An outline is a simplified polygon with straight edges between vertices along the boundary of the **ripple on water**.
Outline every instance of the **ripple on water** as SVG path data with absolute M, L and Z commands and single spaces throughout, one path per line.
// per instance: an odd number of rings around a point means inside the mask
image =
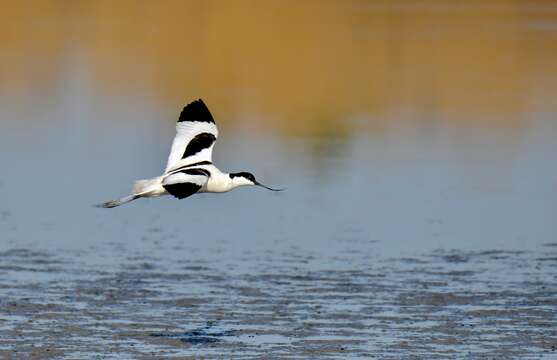
M 426 356 L 430 358 L 475 354 L 479 356 L 523 356 L 550 352 L 556 333 L 557 288 L 551 261 L 534 261 L 543 256 L 534 252 L 485 251 L 481 252 L 438 251 L 411 258 L 384 259 L 360 268 L 346 266 L 341 270 L 313 268 L 311 262 L 254 262 L 248 271 L 224 271 L 222 265 L 207 261 L 198 266 L 164 260 L 160 257 L 149 257 L 150 266 L 141 266 L 146 260 L 140 256 L 125 257 L 123 263 L 112 269 L 99 265 L 88 265 L 89 278 L 84 281 L 82 264 L 71 260 L 77 254 L 60 252 L 55 255 L 18 249 L 0 254 L 6 267 L 17 262 L 30 263 L 33 257 L 49 260 L 37 264 L 35 282 L 14 282 L 12 278 L 28 271 L 23 268 L 14 268 L 0 276 L 0 308 L 3 315 L 0 326 L 0 356 L 16 350 L 21 354 L 48 350 L 71 359 L 111 354 L 132 357 L 145 355 L 194 356 L 200 352 L 209 357 L 230 353 L 257 357 L 266 355 L 332 358 L 350 354 L 355 357 L 376 356 Z M 48 276 L 50 263 L 61 267 L 54 277 Z M 33 350 L 27 345 L 34 342 L 42 346 Z

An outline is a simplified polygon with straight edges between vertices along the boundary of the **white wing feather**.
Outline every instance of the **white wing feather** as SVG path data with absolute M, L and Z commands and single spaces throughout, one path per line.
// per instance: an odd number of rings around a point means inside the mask
M 173 141 L 165 172 L 167 172 L 180 166 L 189 165 L 197 162 L 206 161 L 212 162 L 212 150 L 218 136 L 218 130 L 211 113 L 203 101 L 199 99 L 186 105 L 180 114 L 176 127 L 176 135 Z
M 187 122 L 178 122 L 176 125 L 176 129 L 177 133 L 173 141 L 165 172 L 178 167 L 202 161 L 212 161 L 212 151 L 214 146 L 214 142 L 209 148 L 204 149 L 196 154 L 183 159 L 182 156 L 189 142 L 197 135 L 204 133 L 209 133 L 218 138 L 218 129 L 214 123 L 193 121 L 194 122 L 189 121 Z
M 193 183 L 202 186 L 207 182 L 208 178 L 206 175 L 197 175 L 187 174 L 180 172 L 165 177 L 162 182 L 163 186 L 175 184 L 186 183 Z

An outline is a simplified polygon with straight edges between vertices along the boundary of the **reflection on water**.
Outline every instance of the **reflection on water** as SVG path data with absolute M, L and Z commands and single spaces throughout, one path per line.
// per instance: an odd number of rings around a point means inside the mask
M 236 121 L 240 118 L 263 118 L 265 124 L 288 134 L 342 133 L 351 130 L 350 120 L 356 121 L 360 128 L 382 129 L 394 120 L 421 121 L 422 125 L 435 127 L 441 124 L 477 125 L 485 129 L 523 127 L 533 111 L 548 110 L 551 91 L 555 91 L 557 54 L 555 50 L 557 5 L 550 2 L 499 1 L 494 3 L 472 2 L 457 6 L 441 1 L 408 2 L 320 1 L 293 2 L 283 1 L 254 2 L 250 1 L 166 2 L 100 1 L 90 2 L 14 2 L 3 9 L 0 35 L 3 51 L 0 67 L 2 76 L 2 97 L 21 104 L 30 98 L 55 107 L 68 93 L 68 87 L 87 88 L 90 106 L 128 99 L 134 104 L 140 97 L 161 108 L 168 123 L 183 100 L 202 95 L 221 111 L 223 121 Z M 118 121 L 135 121 L 120 116 Z
M 234 346 L 271 342 L 290 343 L 306 349 L 307 342 L 295 343 L 282 331 L 247 331 L 248 322 L 235 322 L 233 306 L 224 299 L 252 302 L 275 291 L 290 294 L 290 285 L 264 276 L 275 272 L 295 278 L 300 270 L 317 273 L 335 304 L 334 315 L 347 305 L 371 314 L 363 328 L 410 313 L 424 327 L 428 319 L 404 290 L 414 279 L 405 264 L 421 264 L 434 254 L 448 254 L 442 271 L 419 266 L 418 275 L 459 293 L 423 300 L 447 313 L 438 320 L 444 323 L 476 303 L 457 294 L 484 292 L 494 284 L 504 290 L 522 285 L 537 295 L 537 281 L 551 283 L 555 268 L 551 244 L 555 243 L 557 203 L 557 105 L 557 5 L 549 1 L 499 1 L 488 3 L 475 1 L 458 4 L 440 1 L 394 2 L 370 1 L 219 1 L 189 2 L 33 1 L 4 4 L 0 16 L 0 235 L 2 296 L 17 301 L 34 297 L 38 288 L 43 302 L 94 308 L 109 319 L 108 307 L 115 306 L 123 322 L 136 305 L 126 299 L 147 296 L 157 302 L 168 297 L 164 312 L 176 306 L 176 298 L 196 300 L 225 283 L 234 285 L 234 295 L 219 292 L 217 306 L 195 312 L 197 319 L 164 330 L 163 318 L 144 309 L 144 333 L 132 338 L 146 348 L 155 341 L 180 342 L 178 335 L 205 325 L 214 309 L 224 327 L 215 331 L 234 331 Z M 201 97 L 209 104 L 221 130 L 214 161 L 226 171 L 252 171 L 268 185 L 289 188 L 280 194 L 243 188 L 223 195 L 200 195 L 181 202 L 170 198 L 138 201 L 111 211 L 95 209 L 91 205 L 127 193 L 135 179 L 158 175 L 164 167 L 178 113 L 186 102 Z M 309 315 L 302 299 L 309 285 L 304 283 L 289 300 L 300 308 L 286 316 L 307 341 L 326 341 L 334 332 L 302 324 Z M 345 275 L 369 267 L 356 276 L 362 283 L 379 274 L 402 274 L 342 305 Z M 486 280 L 482 272 L 509 271 L 520 263 L 527 267 L 517 272 L 519 279 Z M 118 288 L 118 275 L 132 282 L 110 296 L 95 287 L 96 278 L 109 288 Z M 481 270 L 462 265 L 478 254 L 496 254 L 487 261 L 480 255 Z M 203 278 L 184 287 L 181 281 L 190 270 L 203 272 Z M 265 325 L 265 311 L 275 311 L 276 299 L 268 295 L 258 326 Z M 351 344 L 364 354 L 380 344 L 361 341 Z M 140 279 L 154 268 L 162 274 L 146 286 Z M 19 266 L 20 259 L 34 256 L 45 262 Z M 99 301 L 100 295 L 126 300 L 121 305 Z M 258 277 L 255 289 L 234 284 L 252 281 L 246 273 Z M 392 341 L 404 339 L 406 322 L 402 322 Z M 460 271 L 472 271 L 473 280 L 458 282 Z M 13 319 L 6 327 L 23 319 L 0 303 Z M 82 293 L 78 300 L 67 298 L 74 290 Z M 354 340 L 356 329 L 341 335 Z M 540 339 L 533 347 L 546 349 Z M 371 297 L 379 291 L 388 298 Z M 329 282 L 341 286 L 332 292 Z M 520 306 L 520 298 L 508 302 Z

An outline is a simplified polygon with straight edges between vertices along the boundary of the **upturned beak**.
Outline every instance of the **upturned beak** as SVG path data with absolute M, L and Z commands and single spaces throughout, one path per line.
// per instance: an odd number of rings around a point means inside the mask
M 282 191 L 286 189 L 274 189 L 267 186 L 256 181 L 255 180 L 255 185 L 265 188 L 272 191 Z

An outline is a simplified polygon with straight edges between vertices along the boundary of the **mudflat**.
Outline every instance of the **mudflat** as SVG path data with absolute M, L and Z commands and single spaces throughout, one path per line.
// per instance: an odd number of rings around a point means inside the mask
M 348 251 L 328 259 L 328 265 L 320 258 L 295 248 L 279 253 L 246 252 L 232 259 L 224 252 L 207 260 L 170 261 L 146 255 L 128 254 L 123 248 L 122 261 L 117 267 L 87 264 L 88 251 L 48 253 L 16 248 L 2 252 L 0 258 L 0 358 L 54 358 L 83 359 L 106 358 L 277 358 L 440 358 L 500 358 L 543 359 L 557 356 L 557 244 L 549 243 L 535 251 L 436 251 L 415 257 L 366 260 L 365 254 Z

